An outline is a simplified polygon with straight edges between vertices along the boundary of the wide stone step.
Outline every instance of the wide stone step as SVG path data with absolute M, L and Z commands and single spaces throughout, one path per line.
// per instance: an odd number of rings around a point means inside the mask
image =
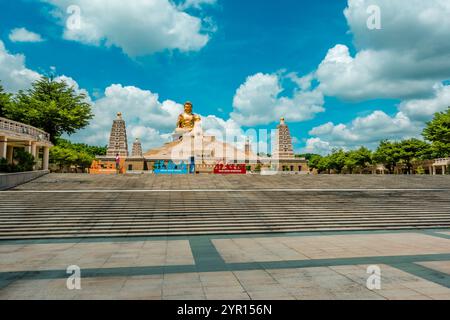
M 450 191 L 387 191 L 370 192 L 298 192 L 290 191 L 229 193 L 171 192 L 154 193 L 112 192 L 91 193 L 83 192 L 55 193 L 0 193 L 0 240 L 13 239 L 78 238 L 89 237 L 165 236 L 214 234 L 234 234 L 286 232 L 358 230 L 389 230 L 443 228 L 450 228 Z
M 331 227 L 352 226 L 356 225 L 363 226 L 378 226 L 380 227 L 398 225 L 404 225 L 417 226 L 424 225 L 428 226 L 433 225 L 450 225 L 450 219 L 442 220 L 427 220 L 414 220 L 397 222 L 389 221 L 347 221 L 337 222 L 333 221 L 327 222 L 295 222 L 291 223 L 275 222 L 267 224 L 263 221 L 246 224 L 194 224 L 166 224 L 130 225 L 118 226 L 114 224 L 107 226 L 101 226 L 94 224 L 86 224 L 81 226 L 59 227 L 55 227 L 49 228 L 45 227 L 17 228 L 0 228 L 0 234 L 7 234 L 19 232 L 33 233 L 42 231 L 49 232 L 71 232 L 75 230 L 80 231 L 102 230 L 107 231 L 119 230 L 121 231 L 133 229 L 134 230 L 189 230 L 199 229 L 203 230 L 230 229 L 243 230 L 264 227 L 270 229 L 274 229 L 288 227 L 298 228 L 305 227 Z
M 0 240 L 40 239 L 63 238 L 77 238 L 100 237 L 137 237 L 174 236 L 205 235 L 241 234 L 255 234 L 276 232 L 277 233 L 302 232 L 315 232 L 338 231 L 353 231 L 376 230 L 399 230 L 412 229 L 449 228 L 450 224 L 436 225 L 426 225 L 393 225 L 383 226 L 375 225 L 341 226 L 332 228 L 326 227 L 278 228 L 254 228 L 242 230 L 243 229 L 219 229 L 197 230 L 192 230 L 188 231 L 184 230 L 152 230 L 148 231 L 138 230 L 129 230 L 122 232 L 115 232 L 111 231 L 101 232 L 83 233 L 75 230 L 70 232 L 52 233 L 45 232 L 43 233 L 18 233 L 0 236 Z
M 353 216 L 339 216 L 339 215 L 328 217 L 299 217 L 295 218 L 289 217 L 275 217 L 259 216 L 252 219 L 248 217 L 224 218 L 220 217 L 205 219 L 193 219 L 189 217 L 185 217 L 181 219 L 108 219 L 98 218 L 94 217 L 68 221 L 65 219 L 60 220 L 46 219 L 33 220 L 27 219 L 23 222 L 19 221 L 5 222 L 0 220 L 1 224 L 0 231 L 4 225 L 9 228 L 22 227 L 36 227 L 40 225 L 53 226 L 69 226 L 79 224 L 84 224 L 89 223 L 99 225 L 136 225 L 159 224 L 183 225 L 188 224 L 199 224 L 204 225 L 222 223 L 236 223 L 243 224 L 248 223 L 269 222 L 274 223 L 281 222 L 285 223 L 308 222 L 323 223 L 333 221 L 339 222 L 354 221 L 402 221 L 406 222 L 411 221 L 443 221 L 450 220 L 448 215 L 443 214 L 441 215 L 429 215 L 421 216 L 417 215 L 389 216 L 372 216 L 374 215 L 364 216 L 359 215 Z

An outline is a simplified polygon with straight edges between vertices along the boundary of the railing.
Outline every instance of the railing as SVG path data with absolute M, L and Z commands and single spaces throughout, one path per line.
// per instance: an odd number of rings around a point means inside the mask
M 50 144 L 50 135 L 44 131 L 31 126 L 4 118 L 0 118 L 0 131 L 4 131 L 27 136 L 31 138 L 36 141 L 49 142 Z
M 450 163 L 450 158 L 443 158 L 439 159 L 435 159 L 434 164 L 435 166 L 444 165 L 442 166 L 446 165 L 449 165 Z

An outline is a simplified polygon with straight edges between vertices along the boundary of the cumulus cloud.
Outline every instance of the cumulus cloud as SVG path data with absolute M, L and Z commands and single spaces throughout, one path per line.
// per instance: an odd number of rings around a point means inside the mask
M 381 111 L 375 111 L 368 116 L 355 118 L 350 124 L 335 124 L 331 122 L 325 124 L 314 128 L 308 133 L 314 137 L 307 142 L 307 148 L 325 150 L 335 148 L 341 148 L 348 149 L 357 147 L 364 145 L 374 149 L 379 142 L 384 139 L 397 140 L 405 138 L 418 137 L 423 127 L 423 123 L 413 121 L 400 111 L 392 117 Z
M 332 147 L 329 142 L 323 141 L 319 138 L 311 138 L 306 141 L 306 145 L 301 151 L 301 153 L 309 153 L 323 155 L 327 155 L 332 152 Z
M 10 31 L 9 37 L 10 41 L 15 42 L 41 42 L 45 40 L 39 34 L 30 31 L 25 28 L 16 28 Z
M 175 128 L 178 115 L 183 112 L 183 105 L 170 100 L 160 101 L 158 94 L 132 86 L 125 86 L 118 84 L 114 84 L 105 89 L 104 97 L 93 102 L 94 118 L 88 127 L 72 136 L 72 140 L 95 145 L 104 145 L 108 142 L 111 125 L 118 112 L 122 112 L 122 116 L 126 123 L 129 143 L 139 137 L 145 150 L 160 146 L 171 139 L 171 134 Z M 202 127 L 206 135 L 214 135 L 219 140 L 236 144 L 239 148 L 243 149 L 246 137 L 251 135 L 255 144 L 257 143 L 257 136 L 255 132 L 244 131 L 237 122 L 231 119 L 226 120 L 212 115 L 202 116 Z
M 365 100 L 375 98 L 393 98 L 406 99 L 422 97 L 432 94 L 434 84 L 450 78 L 450 43 L 447 38 L 450 33 L 450 5 L 449 1 L 435 0 L 426 1 L 418 0 L 399 0 L 395 1 L 385 0 L 348 0 L 348 6 L 344 12 L 351 32 L 354 36 L 354 41 L 357 51 L 354 57 L 350 55 L 348 47 L 342 45 L 338 45 L 331 49 L 318 68 L 316 75 L 320 83 L 320 87 L 325 94 L 351 100 Z M 366 9 L 371 5 L 378 5 L 381 10 L 381 30 L 369 30 L 366 23 L 369 16 Z
M 280 96 L 283 90 L 280 83 L 280 76 L 276 74 L 268 74 L 258 73 L 247 78 L 244 84 L 237 90 L 233 100 L 233 112 L 230 114 L 231 118 L 241 125 L 248 126 L 252 126 L 271 123 L 278 120 L 281 117 L 285 117 L 287 121 L 296 122 L 305 121 L 313 118 L 316 114 L 324 111 L 323 105 L 324 101 L 323 94 L 318 90 L 310 90 L 303 79 L 302 87 L 296 89 L 292 98 L 284 97 Z M 301 88 L 307 88 L 305 91 Z
M 104 96 L 94 102 L 93 111 L 95 117 L 87 128 L 72 137 L 78 141 L 84 141 L 91 144 L 101 145 L 107 143 L 111 126 L 118 112 L 123 112 L 123 117 L 127 124 L 127 129 L 130 139 L 140 138 L 145 149 L 161 145 L 168 137 L 163 135 L 174 128 L 178 115 L 184 110 L 182 105 L 170 100 L 160 101 L 158 94 L 132 86 L 124 86 L 120 84 L 114 84 L 105 89 Z
M 63 75 L 55 78 L 55 81 L 64 82 L 70 87 L 78 94 L 83 94 L 86 96 L 85 101 L 92 104 L 92 100 L 87 90 L 83 88 L 80 88 L 79 84 L 72 78 L 64 75 Z
M 398 112 L 392 117 L 381 111 L 374 111 L 369 116 L 357 118 L 347 124 L 335 124 L 330 122 L 312 129 L 310 133 L 313 137 L 307 141 L 305 150 L 315 150 L 319 153 L 326 153 L 334 147 L 353 148 L 363 144 L 370 147 L 375 147 L 379 140 L 386 139 L 394 140 L 413 137 L 419 137 L 426 121 L 430 120 L 435 112 L 445 110 L 450 103 L 450 87 L 441 83 L 450 78 L 450 43 L 447 38 L 450 33 L 450 2 L 438 0 L 423 1 L 419 0 L 399 0 L 395 1 L 385 0 L 348 0 L 348 5 L 344 13 L 354 40 L 356 52 L 353 56 L 347 46 L 339 44 L 331 48 L 312 76 L 320 82 L 318 88 L 327 96 L 339 97 L 346 100 L 363 101 L 370 99 L 391 98 L 402 100 L 398 107 Z M 381 30 L 370 30 L 367 26 L 367 20 L 370 14 L 366 11 L 370 5 L 379 6 L 381 14 Z
M 320 83 L 320 88 L 325 95 L 339 97 L 348 100 L 353 100 L 360 101 L 378 98 L 409 98 L 428 95 L 438 79 L 421 75 L 420 76 L 412 74 L 411 68 L 417 65 L 410 53 L 404 53 L 403 57 L 398 56 L 395 52 L 366 50 L 357 53 L 354 58 L 350 55 L 348 46 L 342 45 L 337 45 L 328 51 L 328 53 L 317 69 L 316 76 Z
M 0 79 L 2 85 L 6 91 L 14 93 L 20 90 L 28 89 L 32 82 L 40 78 L 40 74 L 36 72 L 27 68 L 25 62 L 25 56 L 20 54 L 13 54 L 9 53 L 5 47 L 3 42 L 0 39 Z
M 188 14 L 176 6 L 171 0 L 136 0 L 125 2 L 121 0 L 42 0 L 55 6 L 57 10 L 53 13 L 65 24 L 64 39 L 78 41 L 84 44 L 114 46 L 121 48 L 125 53 L 131 56 L 142 56 L 165 50 L 197 51 L 204 47 L 209 41 L 209 35 L 203 32 L 203 21 L 199 18 Z M 80 24 L 75 24 L 66 23 L 68 19 L 74 20 L 74 12 L 70 15 L 66 14 L 67 9 L 74 4 L 80 8 Z M 191 5 L 200 5 L 202 1 L 189 1 Z
M 217 0 L 186 0 L 178 7 L 182 10 L 184 10 L 190 8 L 200 9 L 205 5 L 213 5 L 217 3 Z
M 434 87 L 434 96 L 430 98 L 426 99 L 416 99 L 402 102 L 399 107 L 399 110 L 413 120 L 426 122 L 431 119 L 435 113 L 447 110 L 450 105 L 450 86 L 446 86 L 439 84 Z

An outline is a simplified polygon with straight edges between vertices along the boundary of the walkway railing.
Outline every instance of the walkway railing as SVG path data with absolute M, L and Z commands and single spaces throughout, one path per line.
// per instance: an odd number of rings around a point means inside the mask
M 450 158 L 442 158 L 440 159 L 435 159 L 434 165 L 436 166 L 443 165 L 441 166 L 449 165 L 450 163 Z
M 36 128 L 32 126 L 0 117 L 0 131 L 10 132 L 16 135 L 23 136 L 31 137 L 34 141 L 50 142 L 50 135 L 44 131 Z

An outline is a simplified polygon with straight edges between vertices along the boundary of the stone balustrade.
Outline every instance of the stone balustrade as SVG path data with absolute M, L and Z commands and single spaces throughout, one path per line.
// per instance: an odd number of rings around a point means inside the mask
M 450 158 L 443 158 L 439 159 L 435 159 L 434 164 L 434 165 L 439 166 L 443 166 L 450 165 Z
M 32 126 L 0 117 L 0 132 L 4 132 L 12 135 L 24 138 L 28 138 L 31 140 L 50 144 L 50 135 L 44 131 L 36 128 Z

